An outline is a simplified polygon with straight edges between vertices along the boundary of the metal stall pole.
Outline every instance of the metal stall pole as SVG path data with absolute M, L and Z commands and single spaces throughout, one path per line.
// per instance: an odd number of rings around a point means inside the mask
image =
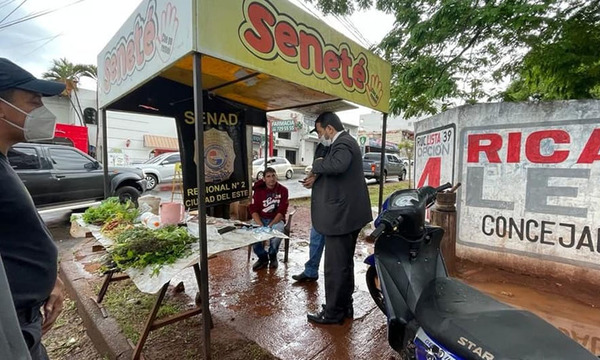
M 270 144 L 269 133 L 269 121 L 267 117 L 267 122 L 265 125 L 265 159 L 263 169 L 263 179 L 264 177 L 264 171 L 266 168 L 269 155 Z
M 384 112 L 383 117 L 382 140 L 381 147 L 381 151 L 380 172 L 379 176 L 380 182 L 379 194 L 378 205 L 378 213 L 381 213 L 383 197 L 383 189 L 384 185 L 385 185 L 383 181 L 385 159 L 386 142 L 387 120 L 388 114 Z
M 102 128 L 102 159 L 104 182 L 104 199 L 110 198 L 110 181 L 108 173 L 108 164 L 107 131 L 107 118 L 106 109 L 102 107 L 100 114 L 101 114 Z
M 199 237 L 201 282 L 200 291 L 202 303 L 202 312 L 204 335 L 204 359 L 211 360 L 211 355 L 210 336 L 211 324 L 209 304 L 208 277 L 207 241 L 206 224 L 205 179 L 204 169 L 205 165 L 204 151 L 203 106 L 202 71 L 202 55 L 198 53 L 194 53 L 193 58 L 194 112 L 196 128 L 196 134 L 198 161 L 197 168 L 198 204 Z

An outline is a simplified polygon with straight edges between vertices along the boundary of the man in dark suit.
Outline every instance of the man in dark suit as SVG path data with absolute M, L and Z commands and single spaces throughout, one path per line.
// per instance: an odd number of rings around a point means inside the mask
M 314 159 L 312 171 L 316 175 L 312 188 L 311 214 L 313 227 L 325 236 L 325 286 L 326 302 L 321 312 L 314 314 L 308 314 L 308 321 L 323 324 L 343 323 L 344 319 L 353 317 L 352 296 L 354 288 L 354 254 L 357 238 L 361 229 L 372 220 L 370 200 L 363 173 L 361 152 L 356 140 L 345 131 L 339 117 L 331 112 L 326 112 L 318 116 L 315 124 L 318 135 L 332 142 L 329 151 L 325 157 Z

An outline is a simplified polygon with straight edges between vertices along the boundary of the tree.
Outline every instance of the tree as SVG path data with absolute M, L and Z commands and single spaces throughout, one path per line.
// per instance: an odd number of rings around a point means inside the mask
M 495 99 L 518 100 L 541 91 L 543 99 L 597 97 L 600 89 L 598 75 L 600 40 L 598 33 L 600 2 L 596 0 L 326 0 L 306 0 L 316 2 L 324 13 L 348 14 L 357 10 L 373 7 L 395 16 L 394 27 L 374 50 L 392 63 L 392 76 L 390 109 L 393 114 L 403 113 L 404 118 L 426 114 L 433 114 L 459 101 L 470 103 Z M 516 79 L 507 91 L 497 85 L 508 78 Z M 587 30 L 591 36 L 584 35 Z
M 552 35 L 552 41 L 545 41 L 539 46 L 533 47 L 531 51 L 525 55 L 517 77 L 503 94 L 503 100 L 508 101 L 543 100 L 578 99 L 600 98 L 600 10 L 597 6 L 583 9 L 563 23 L 562 27 L 554 32 L 547 32 Z
M 62 58 L 58 60 L 53 60 L 53 66 L 46 72 L 42 74 L 43 79 L 52 80 L 64 83 L 67 86 L 62 95 L 67 96 L 82 124 L 84 124 L 82 119 L 83 113 L 77 94 L 79 79 L 84 76 L 94 79 L 97 79 L 97 67 L 94 65 L 89 65 L 73 64 L 65 58 Z M 71 97 L 74 93 L 77 104 L 77 108 L 74 104 Z

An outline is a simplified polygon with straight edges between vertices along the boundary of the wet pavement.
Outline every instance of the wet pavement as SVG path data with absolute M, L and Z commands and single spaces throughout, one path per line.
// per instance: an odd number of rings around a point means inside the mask
M 400 359 L 387 343 L 386 318 L 375 306 L 368 292 L 364 278 L 367 268 L 362 262 L 371 249 L 371 245 L 359 241 L 355 258 L 355 270 L 356 288 L 354 295 L 355 316 L 353 321 L 348 320 L 342 325 L 319 326 L 307 322 L 305 313 L 319 310 L 320 304 L 325 302 L 322 265 L 319 282 L 297 285 L 290 276 L 301 272 L 308 253 L 308 242 L 296 239 L 290 249 L 290 259 L 287 264 L 281 263 L 278 269 L 266 269 L 256 272 L 250 268 L 254 258 L 247 262 L 247 249 L 240 249 L 222 254 L 209 260 L 211 307 L 212 313 L 222 319 L 229 319 L 229 325 L 276 356 L 285 359 Z M 561 294 L 561 286 L 548 287 L 547 291 L 535 289 L 525 284 L 512 283 L 505 277 L 517 279 L 519 275 L 502 272 L 502 276 L 493 274 L 484 266 L 472 264 L 464 268 L 460 277 L 468 283 L 504 302 L 533 312 L 552 324 L 597 355 L 600 355 L 600 309 L 597 301 L 593 303 L 578 300 L 576 294 Z M 195 294 L 196 287 L 192 271 L 187 271 L 172 282 L 184 281 L 187 294 Z M 475 276 L 480 271 L 484 277 Z
M 318 282 L 299 284 L 293 281 L 290 276 L 301 272 L 308 255 L 308 241 L 295 239 L 291 244 L 288 264 L 281 262 L 277 269 L 264 269 L 257 272 L 252 271 L 251 265 L 257 259 L 253 256 L 248 262 L 246 248 L 220 254 L 216 257 L 209 260 L 209 274 L 212 315 L 222 319 L 228 319 L 228 325 L 281 359 L 389 359 L 394 357 L 395 353 L 387 344 L 386 319 L 370 298 L 364 279 L 367 267 L 362 261 L 368 253 L 368 246 L 360 243 L 357 247 L 357 254 L 355 258 L 356 290 L 354 296 L 354 321 L 346 320 L 343 325 L 313 325 L 306 320 L 306 312 L 318 312 L 325 299 L 322 265 Z M 197 288 L 193 272 L 189 270 L 172 280 L 173 285 L 183 280 L 187 294 L 195 294 Z M 280 251 L 280 260 L 284 257 Z

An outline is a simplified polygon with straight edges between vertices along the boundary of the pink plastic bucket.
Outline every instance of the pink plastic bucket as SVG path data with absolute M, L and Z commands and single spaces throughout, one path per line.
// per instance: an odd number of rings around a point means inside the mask
M 160 204 L 160 220 L 161 224 L 166 225 L 176 225 L 184 220 L 185 210 L 183 204 L 175 202 L 168 202 Z

